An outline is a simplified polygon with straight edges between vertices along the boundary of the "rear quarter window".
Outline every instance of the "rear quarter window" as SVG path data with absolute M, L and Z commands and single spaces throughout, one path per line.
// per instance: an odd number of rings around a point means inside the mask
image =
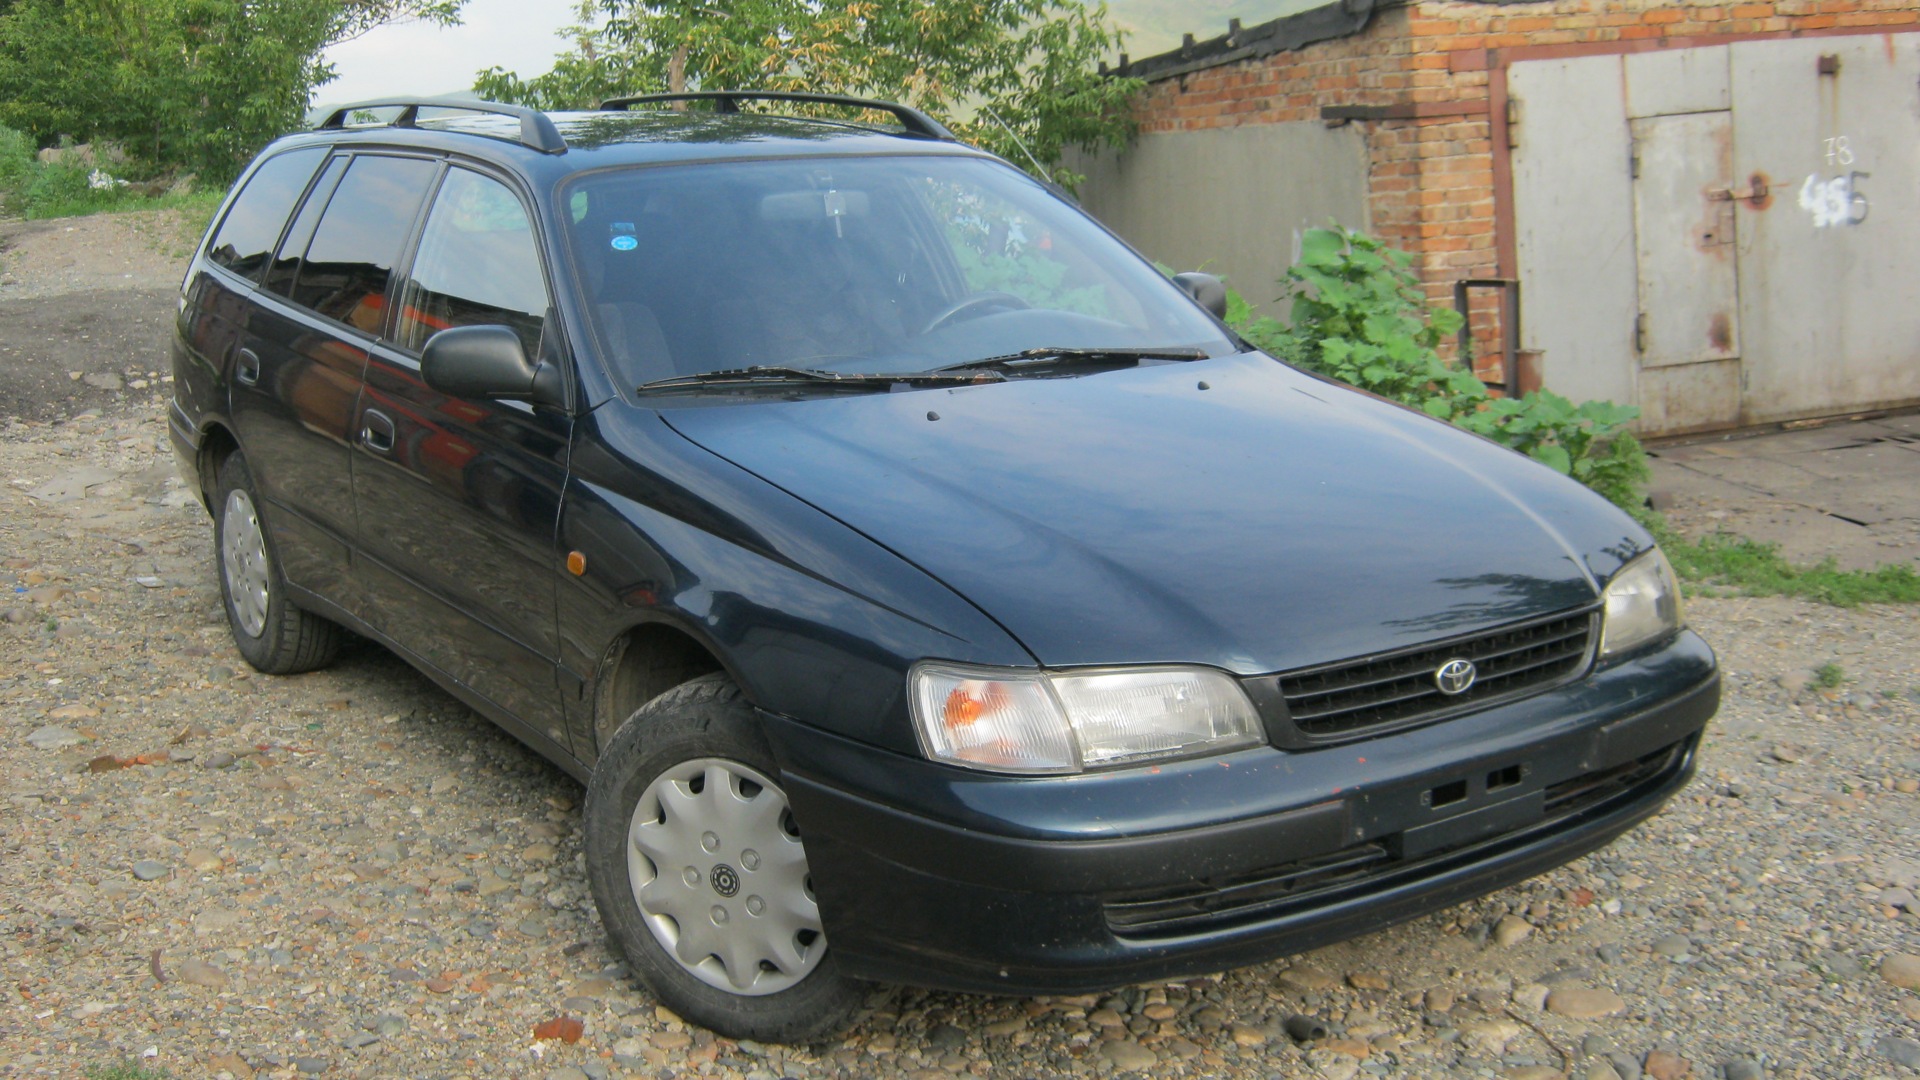
M 245 277 L 255 277 L 272 252 L 288 218 L 327 150 L 314 147 L 279 154 L 261 163 L 235 199 L 208 248 L 209 260 Z

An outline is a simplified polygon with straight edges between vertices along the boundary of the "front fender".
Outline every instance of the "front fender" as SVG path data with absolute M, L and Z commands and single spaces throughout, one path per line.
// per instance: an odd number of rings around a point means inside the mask
M 559 611 L 562 678 L 580 688 L 569 696 L 584 704 L 594 700 L 593 679 L 615 640 L 640 624 L 665 622 L 706 645 L 759 708 L 877 746 L 917 754 L 906 705 L 906 670 L 916 660 L 933 656 L 986 664 L 1033 665 L 1033 657 L 974 605 L 878 544 L 781 490 L 683 439 L 649 410 L 614 402 L 580 424 L 559 530 L 561 558 L 580 553 L 585 572 L 561 576 Z

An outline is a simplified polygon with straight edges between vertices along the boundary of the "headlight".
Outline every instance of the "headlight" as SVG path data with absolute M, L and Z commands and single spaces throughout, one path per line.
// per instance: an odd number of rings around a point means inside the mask
M 1164 667 L 1055 673 L 923 662 L 910 675 L 912 711 L 923 751 L 932 759 L 969 768 L 1023 774 L 1058 774 L 1139 761 L 1240 748 L 1265 741 L 1263 727 L 1248 698 L 1232 678 L 1213 669 Z
M 1602 659 L 1622 654 L 1648 642 L 1675 632 L 1684 626 L 1681 593 L 1675 574 L 1663 553 L 1656 549 L 1643 555 L 1615 574 L 1605 589 L 1605 608 L 1600 654 Z

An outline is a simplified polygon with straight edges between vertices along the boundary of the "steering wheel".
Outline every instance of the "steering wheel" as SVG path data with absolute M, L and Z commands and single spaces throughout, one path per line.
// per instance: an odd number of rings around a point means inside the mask
M 1017 295 L 998 290 L 973 294 L 951 304 L 932 317 L 918 333 L 924 336 L 970 313 L 977 313 L 982 309 L 993 306 L 1005 307 L 1015 310 L 1028 309 L 1031 305 Z

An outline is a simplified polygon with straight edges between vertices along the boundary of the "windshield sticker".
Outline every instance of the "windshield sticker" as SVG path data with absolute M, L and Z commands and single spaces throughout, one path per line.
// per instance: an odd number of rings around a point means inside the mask
M 611 241 L 611 245 L 615 250 L 624 252 L 636 250 L 639 245 L 636 237 L 629 235 L 615 235 Z
M 609 229 L 612 234 L 611 245 L 615 251 L 627 252 L 636 250 L 639 245 L 637 239 L 634 235 L 635 227 L 632 222 L 610 222 Z

